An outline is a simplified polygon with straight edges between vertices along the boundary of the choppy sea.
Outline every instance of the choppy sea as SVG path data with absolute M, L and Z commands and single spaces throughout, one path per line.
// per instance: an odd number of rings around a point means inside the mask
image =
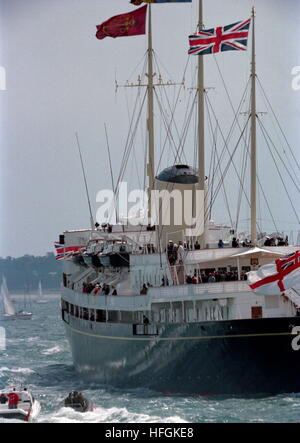
M 14 386 L 18 389 L 24 387 L 32 391 L 41 404 L 42 411 L 38 421 L 44 423 L 74 423 L 79 422 L 108 423 L 211 423 L 281 422 L 290 423 L 300 422 L 300 394 L 289 394 L 263 398 L 235 398 L 161 395 L 155 392 L 141 389 L 126 391 L 89 382 L 80 378 L 73 369 L 71 354 L 60 317 L 59 306 L 59 296 L 49 295 L 47 304 L 36 304 L 33 299 L 30 306 L 34 315 L 31 321 L 18 320 L 2 322 L 1 326 L 5 327 L 7 340 L 5 352 L 0 350 L 0 390 L 8 389 Z M 95 407 L 95 411 L 83 414 L 61 407 L 64 397 L 72 390 L 82 391 L 91 399 Z

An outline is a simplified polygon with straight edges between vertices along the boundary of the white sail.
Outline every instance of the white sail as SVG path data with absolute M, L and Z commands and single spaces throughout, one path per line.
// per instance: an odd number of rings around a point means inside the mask
M 38 290 L 38 300 L 37 298 L 36 303 L 41 304 L 45 304 L 49 302 L 45 299 L 45 295 L 43 293 L 42 285 L 41 281 L 39 281 Z
M 41 281 L 39 281 L 38 290 L 39 298 L 42 299 L 43 297 L 43 293 Z
M 15 315 L 15 309 L 11 300 L 10 297 L 6 281 L 5 277 L 3 277 L 3 279 L 1 287 L 1 298 L 3 306 L 3 309 L 4 315 L 13 316 Z

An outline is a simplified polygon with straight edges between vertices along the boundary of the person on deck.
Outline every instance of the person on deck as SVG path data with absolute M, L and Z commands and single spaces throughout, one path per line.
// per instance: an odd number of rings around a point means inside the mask
M 98 295 L 101 290 L 101 288 L 100 284 L 96 284 L 96 286 L 94 290 L 93 291 L 93 295 L 96 295 L 94 296 Z
M 148 291 L 148 289 L 146 285 L 147 284 L 143 284 L 143 287 L 140 292 L 140 295 L 146 295 Z
M 1 394 L 0 397 L 0 404 L 2 404 L 2 405 L 7 403 L 8 400 L 6 395 L 5 394 Z
M 20 402 L 20 398 L 18 394 L 16 392 L 15 387 L 12 392 L 7 395 L 8 399 L 8 405 L 9 409 L 17 409 L 18 407 L 18 403 Z
M 239 240 L 234 237 L 232 241 L 232 248 L 239 248 Z
M 31 398 L 27 390 L 27 388 L 24 388 L 22 392 L 21 393 L 21 401 L 26 403 L 30 403 L 31 402 Z

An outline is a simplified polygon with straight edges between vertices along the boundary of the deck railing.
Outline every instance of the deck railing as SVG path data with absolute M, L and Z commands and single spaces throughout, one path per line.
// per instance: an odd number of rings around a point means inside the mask
M 202 295 L 224 294 L 245 292 L 249 292 L 250 290 L 248 283 L 245 281 L 233 281 L 229 282 L 223 282 L 215 283 L 183 285 L 155 288 L 150 288 L 149 295 L 153 298 L 158 298 L 172 296 L 172 297 L 177 296 L 195 296 Z

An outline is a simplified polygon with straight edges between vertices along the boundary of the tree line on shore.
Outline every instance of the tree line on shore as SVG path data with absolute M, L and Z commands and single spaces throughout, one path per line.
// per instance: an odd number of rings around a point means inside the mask
M 57 261 L 53 253 L 49 252 L 44 256 L 35 256 L 27 255 L 17 258 L 10 257 L 2 258 L 0 256 L 0 278 L 4 277 L 6 278 L 8 287 L 11 292 L 15 291 L 19 292 L 20 291 L 34 292 L 38 290 L 39 282 L 41 282 L 43 290 L 49 290 L 54 291 L 60 288 L 62 268 L 61 262 Z

